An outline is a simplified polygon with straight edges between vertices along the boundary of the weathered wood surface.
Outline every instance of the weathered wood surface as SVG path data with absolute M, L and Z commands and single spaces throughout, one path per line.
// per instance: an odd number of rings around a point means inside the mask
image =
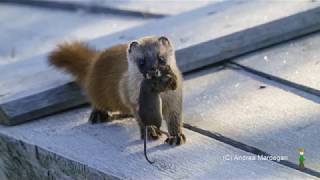
M 152 15 L 174 15 L 179 14 L 183 12 L 189 11 L 207 5 L 215 3 L 219 3 L 219 1 L 185 1 L 182 3 L 178 1 L 128 1 L 122 2 L 120 3 L 116 1 L 106 1 L 104 0 L 100 1 L 66 0 L 46 0 L 38 1 L 40 0 L 31 1 L 34 3 L 27 4 L 26 1 L 21 1 L 15 0 L 13 1 L 7 1 L 8 3 L 25 5 L 33 7 L 44 6 L 49 9 L 51 8 L 49 5 L 53 4 L 58 7 L 53 7 L 54 9 L 57 8 L 57 10 L 75 11 L 73 9 L 84 9 L 85 12 L 89 12 L 85 10 L 90 8 L 89 13 L 106 14 L 112 13 L 108 9 L 112 8 L 117 10 L 121 10 L 123 12 L 136 12 L 139 18 L 145 12 Z M 92 7 L 96 8 L 97 7 L 103 10 L 104 7 L 106 7 L 106 12 L 99 13 L 99 11 L 93 11 Z M 45 1 L 49 1 L 49 3 L 43 2 Z M 65 3 L 67 7 L 63 7 Z M 68 6 L 71 6 L 70 10 L 68 8 Z M 118 15 L 116 13 L 112 15 Z M 59 7 L 62 6 L 62 9 Z
M 53 1 L 47 0 L 43 1 L 37 0 L 1 0 L 0 3 L 7 4 L 20 5 L 36 7 L 51 9 L 63 10 L 76 12 L 80 10 L 84 11 L 88 13 L 103 14 L 109 14 L 121 16 L 127 16 L 139 18 L 162 18 L 166 16 L 167 15 L 147 12 L 142 12 L 115 8 L 106 6 L 100 6 L 92 4 L 89 7 L 89 5 L 73 2 L 67 2 Z
M 305 148 L 305 163 L 306 171 L 311 174 L 320 177 L 320 159 L 319 155 L 320 149 L 319 132 L 320 124 L 319 119 L 320 113 L 319 103 L 319 98 L 306 93 L 300 97 L 299 93 L 293 92 L 298 90 L 254 76 L 244 71 L 227 69 L 216 72 L 212 69 L 207 70 L 188 75 L 184 85 L 184 92 L 185 98 L 184 111 L 185 123 L 192 129 L 198 131 L 197 128 L 203 130 L 229 144 L 235 144 L 235 142 L 242 142 L 238 148 L 259 154 L 264 152 L 274 155 L 281 155 L 288 156 L 289 166 L 294 168 L 298 168 L 299 147 Z M 229 137 L 232 141 L 228 140 Z
M 199 1 L 185 1 L 182 3 L 179 1 L 144 1 L 137 0 L 133 1 L 125 1 L 125 3 L 120 3 L 116 1 L 94 1 L 96 2 L 88 1 L 84 1 L 78 2 L 89 5 L 93 4 L 95 5 L 111 7 L 119 9 L 135 11 L 154 13 L 156 14 L 175 15 L 202 7 L 207 5 L 222 2 L 220 1 L 213 1 L 209 0 Z M 65 2 L 71 2 L 75 0 L 73 0 L 62 0 Z
M 227 1 L 203 8 L 189 13 L 185 13 L 174 17 L 171 17 L 136 28 L 95 40 L 89 43 L 100 48 L 113 45 L 111 44 L 122 42 L 149 34 L 166 34 L 173 39 L 173 41 L 177 48 L 176 52 L 178 63 L 183 72 L 191 71 L 208 65 L 220 61 L 260 48 L 308 33 L 312 32 L 320 28 L 320 8 L 315 8 L 320 3 L 301 2 L 279 3 L 253 2 L 231 2 Z M 31 79 L 32 83 L 24 83 L 23 89 L 16 88 L 15 83 L 22 80 L 16 78 L 10 79 L 12 86 L 7 88 L 25 92 L 30 95 L 30 89 L 36 89 L 37 83 L 42 84 L 42 80 L 48 83 L 54 83 L 40 77 L 38 82 L 33 80 L 33 75 L 48 70 L 53 71 L 44 67 L 46 57 L 44 56 L 34 60 L 30 60 L 30 63 L 35 65 L 32 70 L 28 69 L 22 77 L 25 79 Z M 74 101 L 82 102 L 81 97 L 69 99 L 68 95 L 64 98 L 61 98 L 61 103 L 68 104 L 75 104 Z M 36 95 L 29 98 L 31 104 L 37 106 L 42 103 L 37 101 Z M 261 9 L 255 13 L 246 10 L 252 8 Z M 11 117 L 7 115 L 7 120 L 0 121 L 2 124 L 10 121 Z M 11 93 L 11 95 L 4 96 L 4 99 L 17 97 Z M 256 18 L 265 13 L 269 18 Z M 193 29 L 188 33 L 180 33 L 187 29 Z M 59 81 L 60 85 L 66 83 L 66 81 Z M 65 92 L 64 94 L 73 94 L 75 92 Z M 244 17 L 247 19 L 246 23 L 242 22 Z M 244 16 L 238 17 L 239 11 Z M 21 69 L 25 66 L 17 64 Z M 25 65 L 30 66 L 28 62 L 24 62 Z M 18 115 L 21 109 L 16 109 Z M 53 74 L 49 78 L 55 78 Z M 227 20 L 232 18 L 232 22 Z M 14 69 L 14 64 L 10 68 Z M 4 109 L 3 114 L 7 114 Z M 33 117 L 37 117 L 35 112 Z M 273 13 L 270 14 L 271 9 Z M 211 22 L 217 22 L 216 24 Z M 36 64 L 40 64 L 40 67 Z M 54 112 L 54 110 L 49 111 Z
M 98 37 L 103 36 L 117 32 L 151 21 L 151 19 L 134 18 L 111 15 L 94 15 L 86 13 L 73 13 L 62 11 L 53 11 L 23 6 L 17 6 L 4 4 L 0 4 L 0 23 L 2 24 L 0 30 L 0 37 L 1 41 L 0 48 L 0 66 L 3 65 L 26 60 L 31 57 L 46 53 L 56 47 L 57 43 L 76 39 L 77 40 L 86 40 L 88 41 Z M 28 17 L 24 15 L 28 13 Z
M 253 51 L 279 43 L 320 30 L 320 7 L 307 12 L 303 12 L 295 15 L 284 18 L 268 23 L 264 24 L 235 33 L 203 43 L 196 45 L 177 51 L 178 66 L 185 72 L 206 66 L 216 62 L 232 58 Z M 314 19 L 318 19 L 315 22 Z
M 111 45 L 128 41 L 144 36 L 153 34 L 158 35 L 165 35 L 172 39 L 177 51 L 176 51 L 179 67 L 185 72 L 199 68 L 230 58 L 265 47 L 269 46 L 316 31 L 320 29 L 320 20 L 314 20 L 320 16 L 320 2 L 301 1 L 299 2 L 285 2 L 271 3 L 264 1 L 225 1 L 216 4 L 178 15 L 151 22 L 145 25 L 114 34 L 115 35 L 100 38 L 89 43 L 98 48 L 104 48 Z
M 319 91 L 320 89 L 320 50 L 320 33 L 316 33 L 311 35 L 292 41 L 272 47 L 267 49 L 242 58 L 238 58 L 235 62 L 260 72 L 268 74 L 305 86 L 312 88 Z M 319 92 L 316 93 L 320 96 Z
M 73 82 L 74 83 L 69 83 L 62 86 L 45 91 L 35 95 L 29 96 L 19 99 L 7 102 L 0 105 L 0 118 L 2 122 L 7 125 L 15 125 L 21 123 L 44 116 L 52 114 L 58 111 L 62 111 L 82 105 L 86 104 L 87 102 L 85 95 L 77 84 Z M 67 98 L 71 101 L 63 101 L 63 99 Z
M 241 156 L 254 156 L 248 153 L 188 130 L 184 130 L 189 141 L 185 145 L 173 148 L 163 143 L 165 137 L 148 144 L 150 158 L 156 161 L 154 165 L 150 165 L 143 157 L 143 142 L 140 138 L 138 127 L 134 120 L 115 121 L 107 124 L 100 124 L 92 125 L 88 123 L 86 118 L 89 114 L 89 109 L 82 108 L 77 110 L 45 118 L 40 121 L 36 121 L 12 127 L 0 126 L 0 159 L 5 161 L 6 165 L 0 165 L 1 171 L 12 179 L 18 178 L 23 179 L 33 178 L 38 179 L 101 179 L 111 177 L 116 177 L 122 179 L 236 179 L 240 178 L 247 179 L 257 179 L 261 178 L 274 179 L 313 179 L 313 177 L 270 161 L 254 160 L 256 161 L 222 160 L 226 156 L 234 157 Z M 18 168 L 20 173 L 16 174 Z
M 50 180 L 55 179 L 59 180 L 76 179 L 88 179 L 97 180 L 120 179 L 116 177 L 88 166 L 87 165 L 74 160 L 65 158 L 60 155 L 47 150 L 32 144 L 26 143 L 22 141 L 0 133 L 0 176 L 1 180 Z

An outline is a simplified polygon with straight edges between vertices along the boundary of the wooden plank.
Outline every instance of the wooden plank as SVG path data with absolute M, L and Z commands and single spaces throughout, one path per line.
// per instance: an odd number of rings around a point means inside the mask
M 58 154 L 52 152 L 32 144 L 27 143 L 2 134 L 0 134 L 0 148 L 1 152 L 0 169 L 0 178 L 3 180 L 32 179 L 34 180 L 55 179 L 91 179 L 98 180 L 115 179 L 119 179 L 119 178 L 105 172 L 101 172 L 99 169 L 92 168 L 87 165 L 71 159 L 67 159 Z
M 257 154 L 285 155 L 288 156 L 288 161 L 280 162 L 287 166 L 298 169 L 299 162 L 298 159 L 299 155 L 298 148 L 303 147 L 305 150 L 305 155 L 306 159 L 304 172 L 320 177 L 320 158 L 318 154 L 320 150 L 320 142 L 318 136 L 320 126 L 319 117 L 320 113 L 319 104 L 319 98 L 306 93 L 302 96 L 298 90 L 278 83 L 254 76 L 241 70 L 226 69 L 218 71 L 213 69 L 208 69 L 187 76 L 184 86 L 185 103 L 184 104 L 184 114 L 186 127 L 214 138 L 243 150 Z
M 22 123 L 30 120 L 35 119 L 58 112 L 81 106 L 87 104 L 87 101 L 85 96 L 81 89 L 75 82 L 73 82 L 33 95 L 29 96 L 19 99 L 7 102 L 0 105 L 0 120 L 3 124 L 10 125 L 14 125 Z M 64 101 L 63 99 L 68 99 L 68 101 Z
M 305 86 L 305 88 L 301 87 L 297 87 L 307 91 L 315 94 L 320 96 L 320 84 L 319 82 L 320 76 L 319 72 L 320 68 L 320 54 L 319 50 L 320 44 L 320 33 L 316 33 L 311 35 L 292 41 L 269 48 L 260 52 L 255 53 L 249 56 L 236 59 L 236 63 L 240 64 L 243 66 L 253 69 L 259 73 L 259 72 L 264 74 L 262 75 L 268 77 L 269 75 L 274 76 L 288 81 L 290 81 L 286 83 L 292 85 L 297 84 L 301 86 Z
M 41 0 L 43 1 L 36 0 L 30 1 L 34 3 L 28 3 L 29 1 L 24 2 L 24 1 L 15 0 L 6 2 L 9 3 L 27 6 L 39 7 L 46 6 L 43 8 L 51 8 L 50 4 L 53 4 L 53 8 L 59 10 L 73 11 L 84 9 L 85 12 L 90 11 L 89 13 L 91 13 L 117 15 L 117 13 L 113 14 L 112 11 L 108 11 L 109 8 L 112 8 L 116 10 L 125 10 L 121 12 L 136 12 L 138 17 L 141 17 L 145 12 L 151 15 L 160 15 L 160 17 L 156 16 L 156 18 L 160 18 L 162 16 L 175 15 L 211 4 L 215 3 L 219 3 L 219 1 L 196 1 L 198 2 L 190 1 L 186 1 L 182 3 L 175 1 L 139 1 L 129 2 L 131 1 L 126 2 L 108 1 L 89 1 L 83 0 L 79 1 L 71 0 Z M 104 7 L 106 7 L 105 12 L 91 12 L 96 8 L 103 10 Z M 49 3 L 43 2 L 45 1 L 49 1 Z
M 67 41 L 72 39 L 83 40 L 91 40 L 101 36 L 105 36 L 112 33 L 121 31 L 150 21 L 152 19 L 134 18 L 111 15 L 95 15 L 84 13 L 73 13 L 61 11 L 53 11 L 30 7 L 9 5 L 0 3 L 0 22 L 5 22 L 0 29 L 0 34 L 2 34 L 0 48 L 0 66 L 6 64 L 27 59 L 50 51 L 56 46 L 57 42 Z M 24 15 L 28 13 L 28 17 Z M 8 18 L 9 15 L 10 21 Z
M 316 8 L 305 12 L 299 13 L 294 15 L 261 25 L 238 32 L 219 38 L 211 40 L 210 41 L 182 49 L 176 53 L 178 61 L 179 67 L 185 72 L 191 71 L 209 65 L 213 63 L 232 58 L 263 48 L 273 45 L 295 38 L 320 30 L 320 8 Z
M 36 0 L 1 0 L 0 3 L 5 4 L 22 5 L 27 6 L 44 8 L 49 9 L 55 9 L 60 10 L 71 11 L 76 12 L 80 10 L 84 11 L 88 13 L 101 14 L 110 14 L 114 15 L 131 17 L 140 18 L 162 18 L 166 16 L 167 15 L 161 14 L 135 11 L 122 9 L 113 8 L 113 7 L 104 6 L 92 5 L 94 4 L 89 5 L 73 2 L 68 2 L 52 1 L 48 0 L 44 1 Z
M 316 8 L 319 3 L 292 3 L 294 2 L 277 4 L 262 2 L 231 2 L 227 1 L 222 3 L 206 7 L 195 11 L 164 19 L 133 29 L 118 33 L 89 42 L 99 48 L 108 47 L 115 43 L 124 42 L 152 33 L 156 34 L 165 33 L 171 38 L 176 45 L 176 52 L 178 64 L 184 73 L 233 57 L 270 45 L 316 31 L 320 28 L 320 8 Z M 36 59 L 37 63 L 32 62 L 34 65 L 32 74 L 37 74 L 38 71 L 46 71 L 43 65 L 46 58 L 44 55 L 42 58 Z M 243 23 L 237 14 L 243 12 L 243 17 L 248 18 L 246 23 L 239 25 L 231 25 L 221 16 L 227 16 L 233 19 L 233 22 Z M 74 92 L 64 92 L 67 97 L 60 99 L 62 104 L 74 104 L 75 99 L 80 102 L 81 97 L 70 99 L 68 94 L 72 95 Z M 28 99 L 36 108 L 42 102 L 37 102 L 36 94 Z M 189 28 L 193 28 L 192 34 L 187 34 L 191 40 L 183 40 L 186 35 L 182 32 Z M 250 11 L 244 11 L 249 8 L 261 9 L 253 16 Z M 11 118 L 10 116 L 6 115 L 7 119 L 0 121 L 0 123 L 8 124 Z M 269 15 L 269 19 L 260 18 L 262 12 Z M 23 77 L 31 79 L 29 70 Z M 29 87 L 25 86 L 23 91 L 27 91 L 30 93 L 31 86 Z M 39 81 L 40 84 L 43 81 L 50 83 L 51 82 L 44 79 Z M 30 85 L 35 86 L 36 82 L 30 83 Z M 218 22 L 218 26 L 210 22 Z M 38 63 L 41 64 L 41 68 L 37 68 Z M 273 10 L 271 16 L 268 10 Z M 8 114 L 4 108 L 3 113 Z M 10 89 L 15 89 L 14 84 Z M 16 66 L 23 68 L 20 64 Z M 14 82 L 17 79 L 10 79 Z M 176 23 L 176 27 L 171 25 Z M 28 67 L 28 62 L 24 64 Z M 36 112 L 33 117 L 37 117 Z M 19 120 L 20 123 L 25 120 Z M 17 109 L 18 112 L 23 110 Z M 1 91 L 5 91 L 5 87 Z M 54 113 L 54 109 L 50 111 Z M 185 21 L 186 18 L 190 20 Z
M 135 120 L 128 120 L 114 121 L 110 123 L 93 125 L 87 122 L 86 116 L 91 112 L 87 107 L 76 110 L 18 126 L 12 127 L 5 127 L 0 125 L 0 171 L 10 177 L 9 179 L 19 178 L 25 179 L 31 176 L 35 179 L 46 179 L 50 177 L 54 179 L 63 179 L 67 177 L 74 179 L 100 179 L 114 177 L 121 179 L 236 179 L 240 178 L 247 179 L 259 179 L 263 178 L 280 179 L 316 179 L 311 176 L 273 162 L 264 160 L 223 160 L 224 157 L 257 157 L 251 154 L 191 131 L 185 130 L 189 143 L 175 148 L 163 143 L 165 136 L 157 141 L 148 142 L 149 156 L 156 162 L 151 166 L 143 157 L 143 142 L 140 138 L 138 127 Z

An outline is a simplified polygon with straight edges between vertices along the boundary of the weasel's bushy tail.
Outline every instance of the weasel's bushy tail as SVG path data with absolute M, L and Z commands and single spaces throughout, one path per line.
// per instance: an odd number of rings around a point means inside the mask
M 65 43 L 58 46 L 54 51 L 50 53 L 48 58 L 49 60 L 49 64 L 53 65 L 57 67 L 65 70 L 73 75 L 80 83 L 84 83 L 85 79 L 86 76 L 90 67 L 90 65 L 97 55 L 98 53 L 97 51 L 91 48 L 87 45 L 83 43 L 76 41 L 75 42 Z

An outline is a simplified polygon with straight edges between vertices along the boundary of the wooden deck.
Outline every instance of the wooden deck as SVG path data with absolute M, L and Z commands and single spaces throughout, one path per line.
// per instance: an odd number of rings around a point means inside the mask
M 223 1 L 181 14 L 147 22 L 143 25 L 92 40 L 88 42 L 99 49 L 149 34 L 164 34 L 169 36 L 176 46 L 178 61 L 184 72 L 184 131 L 187 137 L 187 144 L 175 148 L 163 143 L 165 138 L 149 143 L 149 157 L 157 162 L 153 165 L 148 164 L 143 155 L 143 142 L 139 138 L 139 130 L 134 119 L 117 120 L 109 123 L 91 125 L 87 121 L 90 111 L 88 106 L 77 107 L 87 103 L 82 93 L 76 85 L 63 85 L 72 81 L 70 77 L 46 65 L 46 53 L 5 65 L 0 65 L 0 99 L 2 115 L 0 122 L 11 125 L 28 120 L 35 120 L 15 126 L 0 125 L 0 179 L 315 179 L 320 178 L 320 139 L 319 135 L 320 123 L 319 119 L 320 113 L 320 83 L 318 70 L 320 70 L 320 36 L 319 11 L 320 3 L 308 1 L 271 3 L 250 1 L 241 2 Z M 299 148 L 305 148 L 305 170 L 299 170 Z M 160 6 L 155 12 L 165 12 Z M 75 109 L 62 112 L 66 107 Z

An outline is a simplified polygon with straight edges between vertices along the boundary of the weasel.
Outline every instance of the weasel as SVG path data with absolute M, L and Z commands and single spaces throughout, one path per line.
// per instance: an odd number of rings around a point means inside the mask
M 112 116 L 116 113 L 123 117 L 134 116 L 140 127 L 141 138 L 144 138 L 144 126 L 139 116 L 138 109 L 143 107 L 139 107 L 139 93 L 142 80 L 149 74 L 156 71 L 162 67 L 169 66 L 176 77 L 176 89 L 171 91 L 165 91 L 160 93 L 162 104 L 162 114 L 168 128 L 169 136 L 166 141 L 170 144 L 178 145 L 183 144 L 186 140 L 185 136 L 182 131 L 182 76 L 180 71 L 176 64 L 175 53 L 173 46 L 169 39 L 163 36 L 150 36 L 141 38 L 125 44 L 119 44 L 101 51 L 96 50 L 83 43 L 77 41 L 73 42 L 60 44 L 55 50 L 50 53 L 48 58 L 49 64 L 62 69 L 72 74 L 83 88 L 93 108 L 92 112 L 89 119 L 90 123 L 106 122 L 112 120 Z M 158 139 L 161 134 L 160 128 L 150 127 L 148 135 L 153 139 Z

